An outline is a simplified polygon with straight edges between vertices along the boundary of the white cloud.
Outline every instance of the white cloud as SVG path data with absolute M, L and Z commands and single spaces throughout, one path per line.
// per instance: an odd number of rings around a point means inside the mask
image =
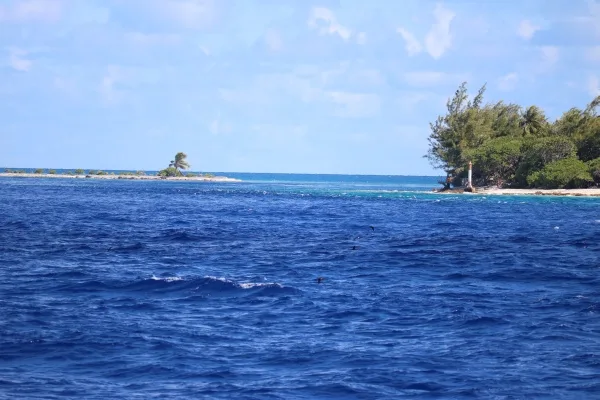
M 62 0 L 22 0 L 15 3 L 12 7 L 0 5 L 0 21 L 5 21 L 24 22 L 31 21 L 52 22 L 58 20 L 61 16 L 63 4 Z
M 367 40 L 367 36 L 365 32 L 359 32 L 356 37 L 357 44 L 362 45 L 366 44 Z
M 60 76 L 56 76 L 53 80 L 53 86 L 60 92 L 65 95 L 70 96 L 75 96 L 77 93 L 77 87 L 74 80 L 66 78 Z
M 518 81 L 518 76 L 516 73 L 512 72 L 499 78 L 498 82 L 498 86 L 499 90 L 504 91 L 510 91 L 514 90 Z
M 296 70 L 288 73 L 274 73 L 259 75 L 245 87 L 233 89 L 219 89 L 219 95 L 223 100 L 234 105 L 241 106 L 246 110 L 250 107 L 261 113 L 272 106 L 285 101 L 301 102 L 320 109 L 327 109 L 333 107 L 331 111 L 333 115 L 346 118 L 360 118 L 378 115 L 381 107 L 381 100 L 376 94 L 342 90 L 328 90 L 327 87 L 333 86 L 337 87 L 342 86 L 336 79 L 338 72 L 315 70 L 309 66 L 296 68 Z
M 337 91 L 325 92 L 326 97 L 332 102 L 340 106 L 335 110 L 335 115 L 342 117 L 360 118 L 365 117 L 371 117 L 379 114 L 381 103 L 380 98 L 374 94 L 368 94 Z
M 556 63 L 558 61 L 559 57 L 559 51 L 558 47 L 552 46 L 541 46 L 540 50 L 542 54 L 543 61 L 545 65 L 552 65 Z
M 279 144 L 286 146 L 289 146 L 291 141 L 295 142 L 294 145 L 301 144 L 307 133 L 307 129 L 305 125 L 285 124 L 267 124 L 264 123 L 260 124 L 255 124 L 251 126 L 251 130 L 257 134 L 256 137 L 261 140 L 271 144 L 275 141 L 280 142 Z
M 420 53 L 422 50 L 422 46 L 412 33 L 408 31 L 401 27 L 396 30 L 402 37 L 405 42 L 405 47 L 408 54 L 410 56 Z
M 593 97 L 600 96 L 600 81 L 597 75 L 591 75 L 588 80 L 587 87 L 589 94 Z
M 203 54 L 204 53 L 206 56 L 210 56 L 211 54 L 211 52 L 209 48 L 205 46 L 201 46 L 203 45 L 199 46 L 199 48 Z
M 238 89 L 224 89 L 222 88 L 218 90 L 219 97 L 224 101 L 231 104 L 247 108 L 248 106 L 263 109 L 271 105 L 274 100 L 270 89 L 264 88 L 260 89 L 252 86 L 250 88 Z
M 439 58 L 451 47 L 452 39 L 450 28 L 451 23 L 455 16 L 455 15 L 452 11 L 445 8 L 440 4 L 437 4 L 434 10 L 434 16 L 436 21 L 431 28 L 425 39 L 425 46 L 429 54 L 435 59 Z
M 130 32 L 125 34 L 126 40 L 138 45 L 172 45 L 180 43 L 180 36 L 173 34 L 148 34 L 137 32 Z
M 596 62 L 600 62 L 600 46 L 596 46 L 592 47 L 589 47 L 586 51 L 586 58 L 590 61 Z
M 164 15 L 174 20 L 187 28 L 200 29 L 212 26 L 218 17 L 218 6 L 216 0 L 155 0 L 155 4 L 158 6 L 158 10 Z
M 396 100 L 396 102 L 401 113 L 406 114 L 411 114 L 419 108 L 421 103 L 426 102 L 424 101 L 430 102 L 434 97 L 432 94 L 426 91 L 404 91 L 399 94 Z
M 308 26 L 313 29 L 318 30 L 322 34 L 339 35 L 342 39 L 347 40 L 350 38 L 352 33 L 350 29 L 340 24 L 332 11 L 327 8 L 321 7 L 314 7 L 311 12 L 308 22 Z
M 145 85 L 155 85 L 160 81 L 168 80 L 169 74 L 169 69 L 160 70 L 152 67 L 136 67 L 116 65 L 109 65 L 106 69 L 101 81 L 99 89 L 104 101 L 109 104 L 114 104 L 121 103 L 127 94 L 130 100 L 134 97 L 129 95 L 134 92 L 130 89 Z
M 435 59 L 439 59 L 447 50 L 451 48 L 452 42 L 451 25 L 452 21 L 456 15 L 453 11 L 446 9 L 443 5 L 438 3 L 433 10 L 434 22 L 425 37 L 424 42 L 425 49 L 430 56 Z M 423 47 L 417 38 L 411 32 L 400 26 L 397 31 L 402 37 L 405 42 L 405 46 L 407 53 L 411 56 L 419 53 L 423 51 Z
M 446 76 L 446 74 L 441 72 L 427 71 L 420 71 L 416 72 L 411 72 L 404 74 L 405 81 L 410 85 L 417 86 L 426 86 L 439 84 Z
M 102 79 L 100 87 L 100 92 L 107 103 L 114 103 L 118 101 L 119 97 L 117 92 L 114 86 L 119 80 L 123 78 L 123 73 L 120 67 L 112 65 L 108 67 L 106 72 Z
M 590 11 L 591 17 L 597 19 L 595 20 L 600 21 L 600 2 L 596 2 L 595 0 L 587 0 L 588 6 Z
M 283 49 L 283 40 L 280 33 L 276 30 L 272 29 L 268 29 L 266 33 L 264 39 L 266 44 L 271 51 L 275 52 L 279 51 Z
M 416 71 L 412 72 L 408 72 L 403 74 L 404 79 L 407 84 L 411 86 L 418 87 L 436 86 L 446 84 L 450 84 L 457 85 L 461 82 L 470 80 L 468 74 L 454 74 L 436 71 Z
M 21 49 L 15 48 L 11 48 L 8 61 L 10 66 L 15 70 L 23 72 L 27 72 L 31 69 L 32 65 L 32 61 L 26 58 L 27 52 Z
M 522 20 L 517 29 L 517 34 L 522 38 L 527 40 L 531 39 L 538 30 L 540 30 L 540 27 L 533 24 L 531 21 L 527 20 Z
M 592 0 L 587 0 L 587 12 L 574 17 L 570 18 L 570 21 L 575 24 L 578 30 L 591 37 L 594 34 L 600 37 L 600 2 Z
M 212 121 L 209 126 L 209 131 L 214 135 L 218 135 L 227 134 L 231 132 L 232 128 L 230 124 L 226 122 L 222 121 L 220 115 Z

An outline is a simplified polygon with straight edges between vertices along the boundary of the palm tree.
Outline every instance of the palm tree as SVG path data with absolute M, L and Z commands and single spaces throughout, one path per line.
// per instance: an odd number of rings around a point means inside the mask
M 178 175 L 181 175 L 180 169 L 184 170 L 190 168 L 189 164 L 186 160 L 187 156 L 186 154 L 182 152 L 178 152 L 175 157 L 173 161 L 170 162 L 169 167 L 174 167 Z
M 536 106 L 529 106 L 522 115 L 521 121 L 520 125 L 523 130 L 523 136 L 542 136 L 548 128 L 548 123 L 543 111 Z

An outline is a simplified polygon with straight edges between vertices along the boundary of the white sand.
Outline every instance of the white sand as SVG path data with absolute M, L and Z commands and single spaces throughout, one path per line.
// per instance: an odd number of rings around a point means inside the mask
M 470 193 L 466 192 L 463 194 L 472 195 L 535 195 L 558 196 L 600 196 L 600 188 L 576 189 L 513 189 L 490 187 L 484 188 L 476 188 L 476 193 Z M 452 194 L 461 193 L 461 190 L 449 190 L 451 191 L 440 192 L 436 192 L 442 194 Z
M 0 173 L 0 177 L 17 177 L 40 178 L 62 178 L 75 179 L 77 178 L 82 179 L 111 179 L 134 180 L 160 180 L 193 181 L 224 182 L 240 182 L 240 180 L 221 176 L 209 177 L 202 176 L 194 177 L 173 177 L 163 178 L 158 176 L 146 175 L 89 175 L 89 178 L 85 175 L 48 174 L 18 173 Z

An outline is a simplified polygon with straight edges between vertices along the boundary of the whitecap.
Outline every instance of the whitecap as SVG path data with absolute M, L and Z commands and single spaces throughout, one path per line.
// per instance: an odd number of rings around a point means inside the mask
M 178 276 L 170 277 L 157 277 L 153 275 L 152 275 L 151 279 L 153 280 L 169 282 L 181 281 L 184 279 L 181 277 L 176 277 Z
M 247 282 L 245 283 L 240 283 L 239 286 L 243 289 L 249 289 L 259 287 L 272 287 L 283 288 L 282 284 L 276 283 L 259 283 Z
M 207 279 L 220 281 L 226 283 L 234 283 L 230 280 L 222 277 L 210 276 L 206 276 L 203 278 Z

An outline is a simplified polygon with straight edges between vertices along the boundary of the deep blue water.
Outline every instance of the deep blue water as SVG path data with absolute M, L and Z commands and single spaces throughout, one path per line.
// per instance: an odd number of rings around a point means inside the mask
M 248 175 L 243 183 L 220 183 L 71 179 L 0 178 L 0 399 L 41 398 L 380 399 L 412 398 L 573 399 L 600 398 L 600 199 L 586 198 L 435 195 L 425 191 L 436 186 L 436 178 Z

